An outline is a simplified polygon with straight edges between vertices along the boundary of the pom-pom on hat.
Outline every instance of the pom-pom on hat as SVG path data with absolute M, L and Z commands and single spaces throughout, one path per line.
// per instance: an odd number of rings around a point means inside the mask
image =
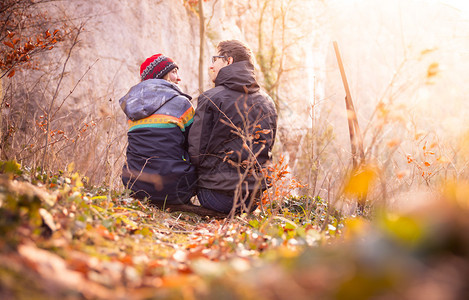
M 141 81 L 149 79 L 161 79 L 168 73 L 175 68 L 179 68 L 176 64 L 172 59 L 161 54 L 156 54 L 146 59 L 141 65 L 140 70 Z

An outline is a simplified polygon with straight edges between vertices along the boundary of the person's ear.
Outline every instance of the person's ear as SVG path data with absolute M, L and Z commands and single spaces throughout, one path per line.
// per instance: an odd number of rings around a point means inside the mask
M 232 64 L 233 62 L 233 57 L 228 57 L 228 65 Z

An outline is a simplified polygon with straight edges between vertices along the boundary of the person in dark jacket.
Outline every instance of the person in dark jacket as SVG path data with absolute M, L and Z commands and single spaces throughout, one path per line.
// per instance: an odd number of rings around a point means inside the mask
M 277 115 L 273 101 L 264 93 L 260 89 L 255 77 L 251 51 L 246 45 L 236 40 L 222 41 L 217 45 L 218 55 L 212 57 L 212 64 L 210 68 L 210 77 L 216 86 L 198 96 L 198 102 L 191 131 L 189 135 L 189 152 L 192 163 L 197 166 L 198 178 L 198 189 L 197 196 L 200 203 L 203 207 L 224 213 L 249 211 L 253 209 L 262 192 L 268 185 L 263 171 L 271 159 L 271 152 L 275 139 L 277 123 Z
M 185 94 L 178 88 L 177 83 L 181 80 L 178 74 L 178 67 L 172 59 L 161 54 L 156 54 L 146 59 L 142 64 L 140 70 L 141 82 L 131 88 L 129 92 L 119 100 L 121 107 L 128 118 L 128 144 L 126 154 L 126 163 L 123 168 L 122 176 L 123 184 L 132 191 L 132 196 L 140 199 L 147 198 L 154 204 L 158 206 L 187 204 L 195 193 L 195 183 L 196 179 L 195 166 L 190 163 L 188 152 L 188 135 L 193 120 L 194 110 L 190 101 L 191 97 Z

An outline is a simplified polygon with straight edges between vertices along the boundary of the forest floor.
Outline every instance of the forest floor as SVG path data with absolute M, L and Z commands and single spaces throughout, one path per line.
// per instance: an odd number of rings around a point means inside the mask
M 273 207 L 228 219 L 205 218 L 190 213 L 166 212 L 131 198 L 96 187 L 86 187 L 78 174 L 33 178 L 18 168 L 4 164 L 0 168 L 0 223 L 0 299 L 6 299 L 326 299 L 462 299 L 469 291 L 469 230 L 468 205 L 442 200 L 416 212 L 401 215 L 377 212 L 367 218 L 328 213 L 327 205 L 316 198 L 315 209 L 305 212 L 299 199 L 289 199 L 278 210 Z

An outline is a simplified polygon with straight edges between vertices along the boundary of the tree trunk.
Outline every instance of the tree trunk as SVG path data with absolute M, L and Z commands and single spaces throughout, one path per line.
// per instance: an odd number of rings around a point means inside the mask
M 199 93 L 202 93 L 204 89 L 204 74 L 205 70 L 204 66 L 205 44 L 205 17 L 203 7 L 203 0 L 199 0 L 198 2 L 199 14 L 199 31 L 200 37 L 199 58 Z

